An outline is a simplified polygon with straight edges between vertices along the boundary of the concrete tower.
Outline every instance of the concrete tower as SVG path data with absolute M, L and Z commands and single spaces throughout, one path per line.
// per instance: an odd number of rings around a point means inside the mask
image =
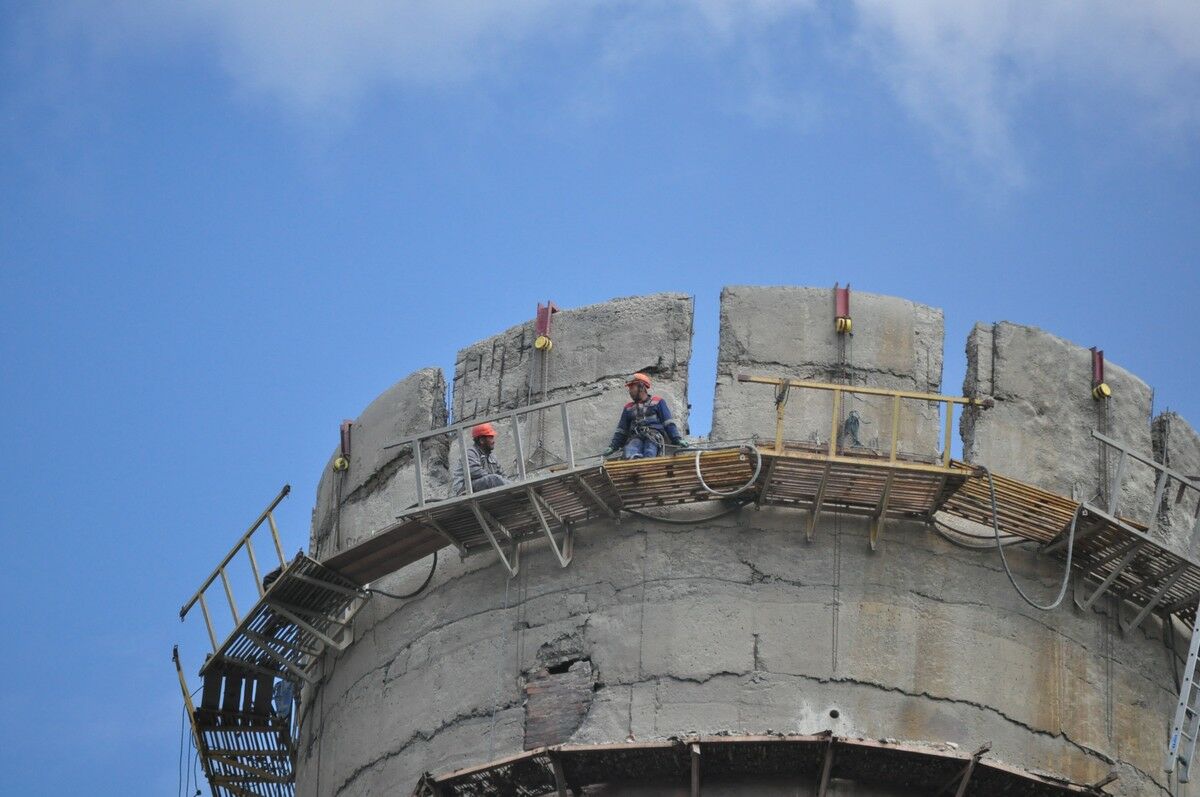
M 408 600 L 375 596 L 355 620 L 353 645 L 319 663 L 319 683 L 303 690 L 296 793 L 310 797 L 411 794 L 424 777 L 472 767 L 494 775 L 536 765 L 521 752 L 562 745 L 599 773 L 564 786 L 579 794 L 917 795 L 933 793 L 928 780 L 940 772 L 950 794 L 1058 794 L 1047 776 L 1085 787 L 1117 774 L 1104 793 L 1129 795 L 1197 794 L 1161 769 L 1179 684 L 1159 612 L 1123 635 L 1116 599 L 1106 596 L 1083 611 L 1068 598 L 1054 611 L 1038 611 L 1018 597 L 989 541 L 937 531 L 923 519 L 888 519 L 874 551 L 869 543 L 872 519 L 825 507 L 807 540 L 810 511 L 786 508 L 711 502 L 652 510 L 667 522 L 629 513 L 577 529 L 572 560 L 563 568 L 545 541 L 524 542 L 515 577 L 489 552 L 465 557 L 442 549 L 428 587 Z M 685 426 L 694 309 L 688 296 L 660 293 L 563 311 L 554 317 L 551 351 L 535 350 L 533 324 L 513 328 L 460 351 L 448 402 L 443 374 L 432 367 L 407 376 L 369 405 L 353 425 L 349 469 L 324 471 L 314 512 L 312 554 L 323 560 L 377 534 L 416 501 L 413 454 L 386 444 L 449 423 L 482 418 L 525 404 L 601 391 L 572 408 L 575 451 L 595 454 L 606 446 L 622 406 L 627 375 L 644 370 Z M 1109 364 L 1106 379 L 1114 396 L 1103 404 L 1090 397 L 1090 352 L 1039 330 L 1005 322 L 977 325 L 970 335 L 964 396 L 995 398 L 991 410 L 968 409 L 960 424 L 965 460 L 1075 500 L 1103 501 L 1116 463 L 1090 434 L 1097 428 L 1133 450 L 1196 472 L 1200 441 L 1183 419 L 1169 413 L 1151 423 L 1151 391 L 1138 377 Z M 854 293 L 852 337 L 835 332 L 830 289 L 729 287 L 722 294 L 712 439 L 771 441 L 777 404 L 771 387 L 737 381 L 742 373 L 931 393 L 942 392 L 942 310 L 891 297 Z M 1191 508 L 1153 502 L 1153 472 L 1131 468 L 1121 483 L 1120 513 L 1134 519 L 1161 514 L 1156 532 L 1163 549 L 1183 551 L 1191 544 Z M 943 443 L 936 405 L 905 406 L 897 421 L 899 455 L 932 462 Z M 787 402 L 786 438 L 821 445 L 830 438 L 830 396 L 793 390 Z M 1040 601 L 1056 593 L 1064 563 L 1027 545 L 1007 548 L 1014 578 Z M 859 396 L 841 410 L 855 410 L 861 447 L 888 449 L 892 405 L 887 397 Z M 420 452 L 426 490 L 446 498 L 453 448 L 432 440 Z M 561 450 L 561 427 L 554 417 L 524 419 L 525 456 Z M 429 556 L 372 585 L 398 595 L 420 586 L 433 565 Z M 455 790 L 427 778 L 429 793 L 519 793 L 482 778 Z M 500 461 L 510 465 L 515 452 L 501 439 Z M 1176 620 L 1175 642 L 1187 648 L 1186 629 Z M 991 533 L 991 527 L 959 525 L 968 534 Z

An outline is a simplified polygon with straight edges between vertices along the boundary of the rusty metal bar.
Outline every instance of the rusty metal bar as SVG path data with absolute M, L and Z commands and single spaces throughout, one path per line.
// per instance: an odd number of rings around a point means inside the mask
M 952 436 L 954 409 L 954 402 L 945 401 L 945 423 L 944 448 L 942 462 L 943 467 L 949 467 L 951 459 Z
M 894 463 L 897 459 L 900 409 L 900 397 L 896 394 L 893 399 L 891 430 L 890 452 L 889 461 Z
M 832 416 L 832 428 L 828 454 L 831 458 L 837 456 L 838 439 L 840 428 L 840 413 L 842 397 L 842 389 L 836 385 L 833 389 Z

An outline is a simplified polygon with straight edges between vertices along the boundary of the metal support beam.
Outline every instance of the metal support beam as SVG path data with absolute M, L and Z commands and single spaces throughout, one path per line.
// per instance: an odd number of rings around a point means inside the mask
M 700 797 L 701 775 L 701 752 L 698 744 L 690 744 L 691 772 L 691 797 Z
M 877 506 L 872 524 L 870 535 L 870 546 L 872 551 L 876 550 L 878 540 L 881 535 L 884 524 L 886 520 L 886 515 L 890 497 L 890 493 L 894 477 L 894 472 L 889 471 L 886 477 L 884 488 L 878 505 Z
M 554 778 L 557 793 L 557 797 L 569 797 L 570 793 L 570 789 L 567 783 L 560 759 L 557 750 L 549 750 L 548 756 L 550 760 L 552 773 Z
M 477 501 L 470 501 L 469 505 L 487 539 L 498 555 L 502 564 L 513 578 L 517 575 L 519 568 L 519 547 L 515 542 L 512 549 L 513 555 L 511 561 L 502 549 L 488 523 L 482 510 Z
M 1081 609 L 1088 610 L 1102 594 L 1104 594 L 1140 552 L 1142 543 L 1132 545 L 1116 567 L 1103 581 L 1100 585 L 1082 604 L 1078 604 Z
M 437 522 L 432 513 L 426 513 L 420 517 L 422 522 L 437 533 L 459 551 L 460 555 L 464 556 L 468 553 L 464 545 L 453 537 Z
M 549 542 L 551 548 L 559 562 L 561 567 L 566 568 L 570 563 L 573 556 L 573 532 L 570 526 L 562 522 L 561 518 L 557 516 L 544 500 L 531 486 L 526 492 L 532 507 Z M 563 528 L 563 541 L 561 549 L 555 538 L 543 512 L 543 508 L 552 515 Z
M 822 507 L 825 493 L 832 466 L 832 462 L 828 462 L 824 467 L 815 498 L 811 508 L 811 512 L 806 532 L 806 541 L 811 542 L 813 538 L 815 529 Z
M 592 500 L 599 507 L 611 518 L 615 520 L 619 520 L 618 514 L 606 503 L 582 477 L 577 475 L 570 480 L 580 486 Z
M 270 647 L 266 639 L 247 630 L 245 634 L 246 638 L 254 643 L 255 647 L 286 668 L 296 676 L 311 684 L 315 684 L 319 680 Z
M 289 610 L 279 603 L 269 601 L 268 604 L 275 612 L 289 620 L 293 624 L 299 628 L 315 637 L 323 643 L 334 648 L 338 648 L 339 644 L 334 639 Z
M 777 458 L 773 457 L 768 462 L 765 472 L 762 478 L 762 483 L 755 501 L 756 508 L 761 508 L 770 488 L 774 469 L 777 462 Z
M 979 748 L 966 763 L 962 770 L 956 774 L 934 793 L 933 797 L 937 797 L 957 785 L 955 797 L 964 797 L 974 770 L 982 756 L 991 749 L 991 742 L 987 741 Z
M 826 797 L 827 792 L 831 777 L 832 767 L 834 760 L 834 741 L 831 735 L 828 747 L 827 747 L 817 792 L 817 797 Z
M 1184 574 L 1186 567 L 1186 562 L 1181 561 L 1177 566 L 1170 571 L 1171 575 L 1159 588 L 1137 615 L 1127 624 L 1122 622 L 1121 627 L 1123 633 L 1128 633 L 1137 628 L 1144 619 L 1159 603 L 1163 597 L 1179 580 Z

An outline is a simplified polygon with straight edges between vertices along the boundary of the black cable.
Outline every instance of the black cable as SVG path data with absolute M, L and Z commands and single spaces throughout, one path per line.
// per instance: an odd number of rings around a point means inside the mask
M 657 516 L 637 510 L 628 508 L 624 508 L 625 511 L 632 515 L 653 521 L 676 525 L 692 525 L 711 521 L 733 513 L 743 508 L 749 502 L 740 502 L 735 505 L 715 514 L 695 519 L 666 518 Z
M 376 588 L 368 588 L 364 591 L 374 594 L 378 594 L 396 600 L 406 600 L 415 597 L 425 590 L 432 580 L 438 561 L 438 552 L 434 550 L 433 559 L 429 573 L 424 582 L 415 591 L 402 595 L 398 595 Z
M 1051 611 L 1060 604 L 1065 596 L 1070 580 L 1073 551 L 1073 543 L 1078 519 L 1083 508 L 1081 503 L 1072 517 L 1068 534 L 1066 563 L 1062 583 L 1057 597 L 1051 604 L 1043 606 L 1031 600 L 1020 587 L 1017 583 L 1007 562 L 1004 552 L 1004 547 L 1001 542 L 998 521 L 998 512 L 994 480 L 990 471 L 986 468 L 982 468 L 988 477 L 992 515 L 992 521 L 995 537 L 996 548 L 1000 555 L 1001 561 L 1008 579 L 1021 598 L 1031 607 L 1044 611 Z

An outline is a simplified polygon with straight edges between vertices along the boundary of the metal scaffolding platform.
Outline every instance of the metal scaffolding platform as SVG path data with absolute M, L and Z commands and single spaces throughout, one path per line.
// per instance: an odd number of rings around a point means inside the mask
M 784 781 L 809 790 L 819 797 L 830 794 L 832 780 L 847 780 L 933 795 L 985 797 L 1019 794 L 1034 797 L 1060 797 L 1103 794 L 1101 784 L 1083 785 L 1053 779 L 984 759 L 986 746 L 970 756 L 941 749 L 819 734 L 807 736 L 713 736 L 664 741 L 542 747 L 478 766 L 439 775 L 425 775 L 412 793 L 413 797 L 463 797 L 490 794 L 530 796 L 579 794 L 581 789 L 598 785 L 655 785 L 694 797 L 702 795 L 707 784 L 745 783 L 750 779 Z
M 1001 531 L 1040 543 L 1043 552 L 1065 557 L 1071 523 L 1078 513 L 1073 544 L 1072 570 L 1085 595 L 1076 601 L 1081 608 L 1089 608 L 1106 594 L 1132 607 L 1133 616 L 1121 620 L 1121 629 L 1127 633 L 1135 629 L 1153 612 L 1177 616 L 1190 627 L 1200 598 L 1200 562 L 1194 556 L 1175 551 L 1154 536 L 1163 500 L 1174 484 L 1180 493 L 1190 490 L 1200 494 L 1200 485 L 1106 437 L 1092 433 L 1104 445 L 1118 450 L 1120 458 L 1116 473 L 1107 488 L 1108 499 L 1104 508 L 1070 499 L 1014 479 L 993 475 L 996 495 L 996 515 Z M 1154 471 L 1156 484 L 1149 525 L 1118 515 L 1122 488 L 1128 476 L 1126 458 Z M 991 492 L 986 478 L 970 478 L 941 506 L 942 511 L 989 527 L 992 522 Z M 965 472 L 970 466 L 954 463 Z
M 294 793 L 294 767 L 295 753 L 291 706 L 286 713 L 276 711 L 273 702 L 273 677 L 248 672 L 239 668 L 211 668 L 205 676 L 201 703 L 198 707 L 193 704 L 176 648 L 173 656 L 193 734 L 193 740 L 212 792 L 217 797 L 291 797 Z
M 618 520 L 621 511 L 690 504 L 725 498 L 806 511 L 806 538 L 812 539 L 822 512 L 849 513 L 871 518 L 870 544 L 875 549 L 887 518 L 930 519 L 938 511 L 990 526 L 995 519 L 1001 531 L 1038 543 L 1043 552 L 1064 557 L 1073 520 L 1072 568 L 1085 593 L 1078 604 L 1086 608 L 1107 594 L 1133 610 L 1120 626 L 1130 632 L 1152 614 L 1177 616 L 1191 625 L 1200 595 L 1200 560 L 1170 549 L 1154 537 L 1159 510 L 1172 488 L 1200 492 L 1198 484 L 1098 434 L 1101 444 L 1120 451 L 1118 465 L 1103 507 L 1081 502 L 950 459 L 954 406 L 988 407 L 989 402 L 950 396 L 741 375 L 741 381 L 771 385 L 775 388 L 776 431 L 773 443 L 752 442 L 679 451 L 655 458 L 597 463 L 576 460 L 567 405 L 593 394 L 514 409 L 496 417 L 510 424 L 519 469 L 513 484 L 475 491 L 467 479 L 464 494 L 439 501 L 427 496 L 421 444 L 447 435 L 465 458 L 470 421 L 400 440 L 395 446 L 411 446 L 418 501 L 382 531 L 319 562 L 302 554 L 285 563 L 272 513 L 288 488 L 275 499 L 180 612 L 200 604 L 214 652 L 203 666 L 204 698 L 195 710 L 180 674 L 198 748 L 215 795 L 290 795 L 291 735 L 267 712 L 269 684 L 277 679 L 313 680 L 313 665 L 329 648 L 342 649 L 349 643 L 351 622 L 370 595 L 362 586 L 451 545 L 464 556 L 493 551 L 512 576 L 519 572 L 521 543 L 545 538 L 561 566 L 571 563 L 575 529 L 598 520 Z M 671 746 L 610 746 L 533 751 L 486 767 L 423 781 L 428 794 L 476 794 L 493 780 L 504 794 L 562 793 L 563 781 L 582 784 L 621 767 L 675 777 L 678 749 Z M 845 395 L 864 394 L 891 405 L 891 435 L 883 451 L 845 444 L 840 409 Z M 794 390 L 824 391 L 832 396 L 828 444 L 790 441 L 783 436 L 787 395 Z M 944 447 L 937 456 L 920 457 L 898 451 L 901 403 L 905 401 L 941 405 Z M 561 418 L 564 457 L 550 468 L 527 472 L 520 423 L 522 415 L 551 412 Z M 753 751 L 752 759 L 765 766 L 778 754 L 795 764 L 817 743 L 793 738 L 788 744 L 735 747 L 743 738 L 704 741 L 683 759 L 727 760 L 711 774 L 733 774 L 738 766 L 728 750 Z M 1118 514 L 1122 483 L 1134 463 L 1155 470 L 1154 517 L 1145 525 Z M 825 738 L 821 751 L 844 750 L 836 759 L 851 779 L 881 763 L 847 764 L 896 756 L 898 746 Z M 258 600 L 245 616 L 238 614 L 226 567 L 244 549 L 256 581 Z M 279 577 L 264 589 L 250 538 L 266 522 L 281 564 Z M 219 643 L 205 594 L 220 579 L 236 627 Z M 969 794 L 1005 794 L 1001 782 L 1020 782 L 977 759 Z M 1029 794 L 1080 794 L 1092 790 L 1040 781 Z M 945 774 L 958 765 L 931 763 L 913 753 L 905 761 L 922 761 L 923 771 Z
M 289 563 L 284 558 L 273 511 L 291 489 L 286 486 L 179 611 L 182 620 L 199 604 L 212 648 L 200 670 L 203 688 L 199 707 L 194 706 L 176 649 L 174 658 L 199 758 L 215 797 L 290 797 L 294 792 L 294 733 L 292 696 L 299 681 L 315 682 L 314 666 L 328 648 L 342 650 L 350 643 L 352 619 L 371 597 L 358 584 L 301 552 Z M 245 615 L 239 613 L 230 574 L 231 564 L 239 553 L 245 553 L 258 599 Z M 234 628 L 219 642 L 206 595 L 219 579 Z M 268 527 L 280 567 L 263 578 L 253 546 L 254 533 Z M 287 682 L 285 706 L 276 705 L 273 698 L 276 685 Z

